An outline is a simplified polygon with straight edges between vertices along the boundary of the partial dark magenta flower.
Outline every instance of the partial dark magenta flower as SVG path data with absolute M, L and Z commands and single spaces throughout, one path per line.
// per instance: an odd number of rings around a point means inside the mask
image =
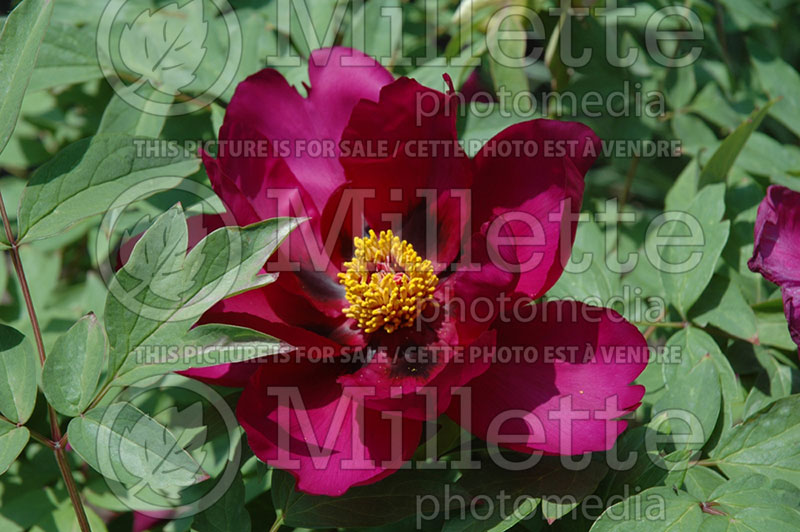
M 768 280 L 780 287 L 783 296 L 784 308 L 792 338 L 799 347 L 800 344 L 800 194 L 782 186 L 773 185 L 768 188 L 766 196 L 759 206 L 756 220 L 754 236 L 754 254 L 747 264 L 751 270 L 761 274 Z
M 223 143 L 217 158 L 204 154 L 205 166 L 214 188 L 241 226 L 280 215 L 309 217 L 266 266 L 281 273 L 274 284 L 222 301 L 202 320 L 247 326 L 275 336 L 298 348 L 295 355 L 189 371 L 191 376 L 244 389 L 236 412 L 257 457 L 293 473 L 302 492 L 333 495 L 383 478 L 409 459 L 419 445 L 424 421 L 446 412 L 477 436 L 528 453 L 575 454 L 609 449 L 627 424 L 619 418 L 637 408 L 645 389 L 630 385 L 647 364 L 646 342 L 639 331 L 613 311 L 573 302 L 538 302 L 561 275 L 573 242 L 586 174 L 599 150 L 596 136 L 582 124 L 539 119 L 514 125 L 487 142 L 474 158 L 467 157 L 456 136 L 457 99 L 406 78 L 397 79 L 373 60 L 354 50 L 337 48 L 313 52 L 310 62 L 308 96 L 304 98 L 274 70 L 263 70 L 238 85 L 218 137 Z M 255 141 L 270 141 L 263 154 L 234 148 Z

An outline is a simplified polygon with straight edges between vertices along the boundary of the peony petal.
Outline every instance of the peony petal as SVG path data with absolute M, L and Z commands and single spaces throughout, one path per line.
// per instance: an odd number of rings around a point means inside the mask
M 761 274 L 770 281 L 781 286 L 787 283 L 800 283 L 800 223 L 800 194 L 785 187 L 772 185 L 768 188 L 766 196 L 759 206 L 755 227 L 755 244 L 753 256 L 748 263 L 750 269 Z
M 800 349 L 800 270 L 797 266 L 800 262 L 800 194 L 782 186 L 773 185 L 768 187 L 766 196 L 759 206 L 755 227 L 753 256 L 747 264 L 752 271 L 762 274 L 765 278 L 781 287 L 784 304 L 785 314 L 789 323 L 789 329 L 793 339 Z
M 511 299 L 507 294 L 512 293 L 518 282 L 519 275 L 501 268 L 491 260 L 490 247 L 485 236 L 478 233 L 472 236 L 471 246 L 462 254 L 460 263 L 455 273 L 444 281 L 444 291 L 447 295 L 449 310 L 458 316 L 456 322 L 459 338 L 469 341 L 476 338 L 494 322 Z
M 381 89 L 379 102 L 362 101 L 354 108 L 350 121 L 342 136 L 343 153 L 340 159 L 352 189 L 364 191 L 371 198 L 365 201 L 364 214 L 368 225 L 375 230 L 402 228 L 402 235 L 421 253 L 437 265 L 436 271 L 440 271 L 454 259 L 460 247 L 467 216 L 464 207 L 467 198 L 462 195 L 470 187 L 472 180 L 471 163 L 457 141 L 456 122 L 457 115 L 456 98 L 425 87 L 408 78 L 401 78 Z
M 517 290 L 535 299 L 541 297 L 558 279 L 570 255 L 582 199 L 584 185 L 583 178 L 599 153 L 598 139 L 588 127 L 578 123 L 542 119 L 517 124 L 506 129 L 489 141 L 475 157 L 476 174 L 473 190 L 473 231 L 481 230 L 500 254 L 495 259 L 502 268 L 521 274 Z
M 444 412 L 450 404 L 453 392 L 488 369 L 490 360 L 481 355 L 495 344 L 495 331 L 488 331 L 471 344 L 461 343 L 455 335 L 455 325 L 453 320 L 443 320 L 443 324 L 433 328 L 425 324 L 423 333 L 408 327 L 390 334 L 374 334 L 369 346 L 371 350 L 369 360 L 354 373 L 342 375 L 337 381 L 347 389 L 353 387 L 368 387 L 370 393 L 363 397 L 364 404 L 370 409 L 398 411 L 405 417 L 420 420 L 434 419 Z
M 380 88 L 393 80 L 392 75 L 375 61 L 361 52 L 344 48 L 316 50 L 310 58 L 309 71 L 311 85 L 308 98 L 304 98 L 275 70 L 265 69 L 249 77 L 238 86 L 227 108 L 224 122 L 219 135 L 221 140 L 230 141 L 266 140 L 283 143 L 279 146 L 269 145 L 270 155 L 282 157 L 303 188 L 309 195 L 317 211 L 321 212 L 330 194 L 344 182 L 344 174 L 336 156 L 339 141 L 353 107 L 362 99 L 377 101 Z M 264 176 L 259 174 L 244 174 L 238 177 L 229 175 L 245 193 L 252 187 L 258 188 Z M 222 166 L 228 174 L 228 164 L 223 156 Z M 316 156 L 313 143 L 321 150 Z
M 800 284 L 791 284 L 793 285 L 783 287 L 782 292 L 785 314 L 789 323 L 789 330 L 792 338 L 797 345 L 800 354 Z
M 290 355 L 294 357 L 315 356 L 326 353 L 328 357 L 337 356 L 342 348 L 340 344 L 303 328 L 281 322 L 263 298 L 263 290 L 254 290 L 221 302 L 204 314 L 198 324 L 218 323 L 250 328 L 277 338 L 296 348 Z M 213 384 L 232 387 L 244 387 L 252 375 L 262 364 L 269 363 L 272 357 L 268 356 L 248 361 L 202 368 L 194 368 L 180 373 L 184 375 Z
M 290 365 L 264 365 L 252 378 L 242 395 L 237 408 L 237 416 L 247 435 L 249 445 L 258 458 L 269 465 L 289 471 L 297 480 L 297 489 L 306 493 L 335 496 L 345 493 L 350 487 L 378 481 L 410 459 L 419 443 L 422 422 L 406 420 L 388 413 L 366 409 L 355 399 L 344 393 L 335 380 L 343 368 L 337 364 L 304 362 Z
M 456 400 L 447 413 L 481 438 L 518 451 L 570 455 L 609 449 L 626 426 L 626 422 L 615 419 L 637 408 L 644 393 L 644 387 L 628 385 L 645 369 L 648 358 L 647 344 L 639 331 L 614 311 L 567 301 L 555 301 L 530 307 L 534 319 L 523 319 L 523 315 L 497 326 L 497 351 L 491 368 L 469 384 L 471 408 L 467 409 L 462 402 Z

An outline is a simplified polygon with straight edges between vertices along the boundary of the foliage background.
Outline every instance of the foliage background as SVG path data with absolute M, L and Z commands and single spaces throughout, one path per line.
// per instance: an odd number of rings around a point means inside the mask
M 636 467 L 623 473 L 607 469 L 604 458 L 575 478 L 560 470 L 547 477 L 549 462 L 524 476 L 489 470 L 476 473 L 404 472 L 335 500 L 298 495 L 285 474 L 271 472 L 246 451 L 239 484 L 209 515 L 157 524 L 165 530 L 220 530 L 265 529 L 280 515 L 286 528 L 404 531 L 414 527 L 415 493 L 438 493 L 446 481 L 468 494 L 472 488 L 532 495 L 528 507 L 508 519 L 425 521 L 429 530 L 718 530 L 795 530 L 800 518 L 800 384 L 796 348 L 789 336 L 778 289 L 747 269 L 757 206 L 771 182 L 800 190 L 800 76 L 795 67 L 800 61 L 800 4 L 790 0 L 689 0 L 683 4 L 699 16 L 704 28 L 701 59 L 686 68 L 666 68 L 653 61 L 644 50 L 646 17 L 671 2 L 619 2 L 636 9 L 636 17 L 619 19 L 621 43 L 640 50 L 638 61 L 628 68 L 611 67 L 604 59 L 604 21 L 596 16 L 573 17 L 575 50 L 593 49 L 593 58 L 584 68 L 566 69 L 557 59 L 520 69 L 503 68 L 486 55 L 486 18 L 497 6 L 518 3 L 536 9 L 545 23 L 548 41 L 527 44 L 547 46 L 560 20 L 546 13 L 554 1 L 484 1 L 472 28 L 474 53 L 483 58 L 478 74 L 484 85 L 540 94 L 555 90 L 575 93 L 624 91 L 625 84 L 663 93 L 666 105 L 660 117 L 638 115 L 635 90 L 620 104 L 629 110 L 626 117 L 572 115 L 568 109 L 551 108 L 549 117 L 583 121 L 606 140 L 680 140 L 680 157 L 602 157 L 586 177 L 585 212 L 608 213 L 607 198 L 618 198 L 620 212 L 633 214 L 635 222 L 616 225 L 594 221 L 581 224 L 575 251 L 624 257 L 647 248 L 649 223 L 665 210 L 687 211 L 699 220 L 707 237 L 702 246 L 676 252 L 703 251 L 702 265 L 682 276 L 660 273 L 642 256 L 633 270 L 620 275 L 596 260 L 588 272 L 564 275 L 550 296 L 599 297 L 639 324 L 653 346 L 678 346 L 685 353 L 680 365 L 652 362 L 640 379 L 648 390 L 631 429 L 619 440 L 618 449 L 639 452 Z M 32 173 L 78 140 L 117 132 L 170 140 L 213 139 L 234 83 L 212 105 L 188 115 L 159 120 L 129 107 L 116 96 L 98 68 L 95 44 L 97 23 L 105 3 L 97 0 L 56 0 L 14 133 L 0 156 L 0 188 L 14 223 L 21 195 Z M 102 321 L 108 289 L 100 275 L 95 245 L 100 218 L 99 214 L 20 248 L 48 353 L 77 320 L 92 312 Z M 340 32 L 320 44 L 350 44 L 350 24 L 367 27 L 366 52 L 383 57 L 423 54 L 427 31 L 434 31 L 439 54 L 452 57 L 460 51 L 457 0 L 436 2 L 437 23 L 432 26 L 423 1 L 369 0 L 353 21 L 351 9 L 332 0 L 312 0 L 308 9 L 321 34 L 338 9 L 346 15 Z M 55 461 L 43 445 L 32 440 L 0 480 L 0 530 L 74 530 L 75 518 Z M 288 36 L 277 33 L 276 1 L 231 1 L 242 27 L 245 47 L 236 82 L 263 67 L 268 55 L 293 51 L 306 58 L 309 50 L 296 31 Z M 73 453 L 67 454 L 95 529 L 128 530 L 134 516 L 112 496 L 101 476 Z M 613 508 L 596 522 L 569 514 L 570 508 L 535 496 L 572 493 L 579 499 L 594 492 L 620 512 L 654 493 L 666 500 L 667 519 L 656 522 L 612 518 Z M 706 436 L 702 442 L 666 442 L 661 453 L 670 464 L 693 463 L 689 469 L 671 472 L 654 467 L 643 451 L 646 435 L 673 429 L 658 414 L 677 407 L 697 415 Z M 0 256 L 0 322 L 33 336 L 8 253 Z M 131 234 L 143 229 L 142 223 L 180 201 L 188 212 L 198 198 L 170 191 L 137 203 L 126 228 Z M 458 123 L 462 139 L 484 139 L 518 120 L 493 109 L 487 117 L 469 116 Z M 392 69 L 441 90 L 444 69 L 461 85 L 472 69 L 397 66 Z M 380 14 L 381 6 L 402 6 L 403 34 L 393 38 Z M 180 412 L 182 397 L 165 393 L 140 407 L 144 410 Z M 48 433 L 47 407 L 41 393 L 28 426 L 39 433 Z M 208 176 L 190 156 L 181 167 L 186 178 L 205 184 Z M 298 87 L 306 75 L 306 65 L 277 68 Z M 636 302 L 655 303 L 665 301 L 664 313 L 648 314 Z M 208 41 L 209 61 L 224 61 L 212 41 Z M 155 10 L 170 2 L 134 1 Z M 217 19 L 209 21 L 211 34 L 222 30 Z M 683 42 L 672 56 L 684 55 L 690 45 Z M 233 405 L 237 394 L 219 389 Z M 11 448 L 5 438 L 0 455 Z

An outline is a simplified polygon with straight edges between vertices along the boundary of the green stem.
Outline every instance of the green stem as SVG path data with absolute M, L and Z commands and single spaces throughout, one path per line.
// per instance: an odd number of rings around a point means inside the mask
M 0 193 L 0 214 L 10 248 L 10 252 L 32 327 L 40 363 L 44 365 L 46 358 L 45 350 L 41 331 L 19 252 L 19 246 L 14 237 L 9 219 L 1 192 Z M 74 508 L 79 525 L 82 532 L 91 532 L 87 517 L 77 487 L 70 471 L 61 445 L 62 435 L 58 422 L 57 414 L 52 406 L 48 404 L 48 411 L 51 431 L 52 445 L 59 468 Z
M 623 192 L 619 202 L 619 211 L 622 212 L 629 200 L 633 183 L 640 160 L 638 156 L 634 156 L 631 161 L 629 168 L 626 175 L 626 179 Z
M 269 532 L 276 532 L 279 530 L 283 523 L 283 515 L 281 514 L 282 515 L 278 515 L 276 519 L 272 525 L 269 530 Z

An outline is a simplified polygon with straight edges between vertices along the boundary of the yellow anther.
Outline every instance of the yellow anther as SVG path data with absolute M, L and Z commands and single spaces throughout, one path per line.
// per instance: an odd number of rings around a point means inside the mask
M 347 317 L 354 319 L 365 332 L 372 333 L 383 327 L 389 334 L 403 327 L 411 326 L 435 291 L 438 279 L 429 260 L 423 260 L 408 242 L 401 240 L 390 231 L 381 231 L 379 235 L 371 230 L 368 237 L 354 239 L 355 252 L 351 261 L 344 264 L 345 272 L 339 274 L 340 283 L 345 287 L 346 298 L 351 305 L 343 311 Z

